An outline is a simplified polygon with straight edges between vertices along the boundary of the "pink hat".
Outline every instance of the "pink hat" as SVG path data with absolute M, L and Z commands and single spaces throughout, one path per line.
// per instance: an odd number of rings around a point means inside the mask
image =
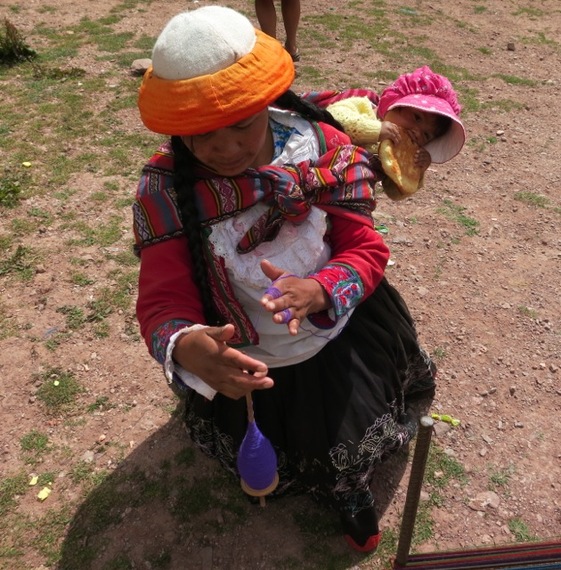
M 451 159 L 458 154 L 465 142 L 465 130 L 459 118 L 461 107 L 457 99 L 457 95 L 448 79 L 441 75 L 434 73 L 428 66 L 424 66 L 411 73 L 402 75 L 382 92 L 377 109 L 377 116 L 382 119 L 388 111 L 396 107 L 409 107 L 446 116 L 452 120 L 451 126 L 446 133 L 430 142 L 424 147 L 430 152 L 433 163 L 443 163 Z

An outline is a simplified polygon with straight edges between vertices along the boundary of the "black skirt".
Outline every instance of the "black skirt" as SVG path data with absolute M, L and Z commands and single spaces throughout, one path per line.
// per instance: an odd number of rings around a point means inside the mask
M 373 470 L 384 460 L 409 442 L 415 433 L 416 421 L 406 415 L 408 402 L 419 397 L 433 397 L 436 367 L 419 345 L 413 321 L 400 294 L 384 279 L 373 294 L 356 308 L 344 330 L 315 356 L 299 364 L 268 370 L 276 385 L 271 389 L 252 392 L 257 427 L 271 442 L 277 454 L 280 482 L 275 495 L 289 491 L 308 492 L 341 512 L 356 513 L 374 505 L 370 488 Z M 186 402 L 186 424 L 192 439 L 206 454 L 219 460 L 226 469 L 237 475 L 236 457 L 247 428 L 246 399 L 233 400 L 218 394 L 210 401 L 190 390 Z

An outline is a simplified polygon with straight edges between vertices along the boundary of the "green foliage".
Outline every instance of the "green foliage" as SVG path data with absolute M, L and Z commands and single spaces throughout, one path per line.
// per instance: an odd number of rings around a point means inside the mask
M 503 488 L 507 486 L 515 471 L 515 468 L 512 464 L 508 466 L 503 468 L 491 468 L 489 478 L 490 484 L 489 486 L 491 490 L 499 488 Z
M 477 235 L 479 230 L 479 222 L 473 218 L 470 217 L 465 214 L 466 208 L 455 204 L 446 198 L 443 202 L 445 206 L 437 210 L 448 218 L 454 221 L 464 227 L 466 235 L 471 236 Z
M 66 372 L 57 368 L 52 368 L 43 373 L 40 378 L 42 383 L 37 392 L 37 398 L 46 406 L 48 413 L 56 413 L 61 411 L 70 409 L 75 403 L 76 397 L 84 390 L 71 372 Z
M 15 500 L 18 495 L 23 495 L 28 486 L 28 476 L 24 473 L 19 473 L 19 474 L 4 478 L 0 482 L 0 516 L 5 516 L 8 511 L 15 505 Z
M 13 208 L 18 205 L 22 197 L 24 190 L 30 181 L 30 177 L 27 173 L 20 171 L 12 167 L 5 167 L 2 175 L 0 175 L 0 207 Z
M 13 23 L 9 22 L 8 18 L 4 18 L 3 23 L 3 29 L 0 27 L 0 65 L 12 66 L 23 61 L 27 61 L 36 57 L 36 52 L 27 45 L 22 35 Z
M 32 430 L 32 431 L 25 435 L 20 438 L 20 446 L 23 451 L 28 452 L 32 451 L 41 452 L 47 449 L 48 444 L 49 440 L 47 435 L 36 430 Z
M 521 85 L 533 87 L 537 85 L 537 81 L 528 79 L 510 75 L 502 74 L 495 74 L 494 76 L 500 78 L 508 84 L 513 85 Z
M 514 199 L 529 205 L 541 208 L 546 208 L 549 203 L 549 199 L 544 196 L 531 191 L 519 191 L 514 194 Z
M 508 527 L 514 536 L 516 542 L 527 542 L 536 541 L 537 537 L 533 534 L 530 531 L 527 524 L 523 520 L 519 518 L 514 518 L 508 521 Z
M 538 314 L 536 310 L 532 308 L 525 306 L 519 306 L 518 308 L 518 312 L 522 315 L 527 317 L 531 319 L 536 319 L 538 318 Z
M 86 318 L 83 310 L 78 307 L 72 306 L 64 306 L 57 309 L 56 311 L 65 315 L 66 317 L 66 326 L 71 330 L 76 330 L 80 329 L 87 319 Z
M 466 483 L 467 479 L 464 467 L 456 460 L 448 455 L 439 447 L 432 445 L 430 449 L 426 467 L 425 481 L 435 489 L 444 489 L 452 480 L 456 480 L 462 483 Z
M 34 272 L 33 264 L 36 259 L 36 256 L 30 248 L 20 245 L 18 245 L 15 251 L 5 259 L 0 260 L 0 276 L 7 275 L 14 275 L 25 281 L 30 280 Z

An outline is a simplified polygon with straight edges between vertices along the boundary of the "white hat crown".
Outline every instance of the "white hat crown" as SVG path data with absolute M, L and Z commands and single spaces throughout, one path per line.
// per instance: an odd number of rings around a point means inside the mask
M 219 6 L 206 6 L 193 11 L 180 13 L 171 19 L 161 33 L 153 47 L 152 62 L 154 73 L 162 79 L 173 80 L 182 80 L 214 73 L 230 66 L 253 49 L 256 41 L 255 28 L 246 17 L 232 9 Z M 200 40 L 201 36 L 205 38 L 204 44 Z

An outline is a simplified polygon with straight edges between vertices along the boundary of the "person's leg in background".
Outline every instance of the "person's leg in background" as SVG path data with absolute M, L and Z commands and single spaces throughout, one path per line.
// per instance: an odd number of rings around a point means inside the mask
M 294 61 L 298 61 L 300 56 L 297 45 L 297 34 L 300 18 L 301 9 L 300 4 L 300 0 L 281 0 L 281 7 L 283 20 L 286 36 L 285 48 L 291 55 Z
M 265 33 L 274 38 L 276 38 L 277 17 L 274 0 L 255 0 L 255 8 L 256 14 L 261 30 Z M 283 7 L 284 9 L 284 2 Z

